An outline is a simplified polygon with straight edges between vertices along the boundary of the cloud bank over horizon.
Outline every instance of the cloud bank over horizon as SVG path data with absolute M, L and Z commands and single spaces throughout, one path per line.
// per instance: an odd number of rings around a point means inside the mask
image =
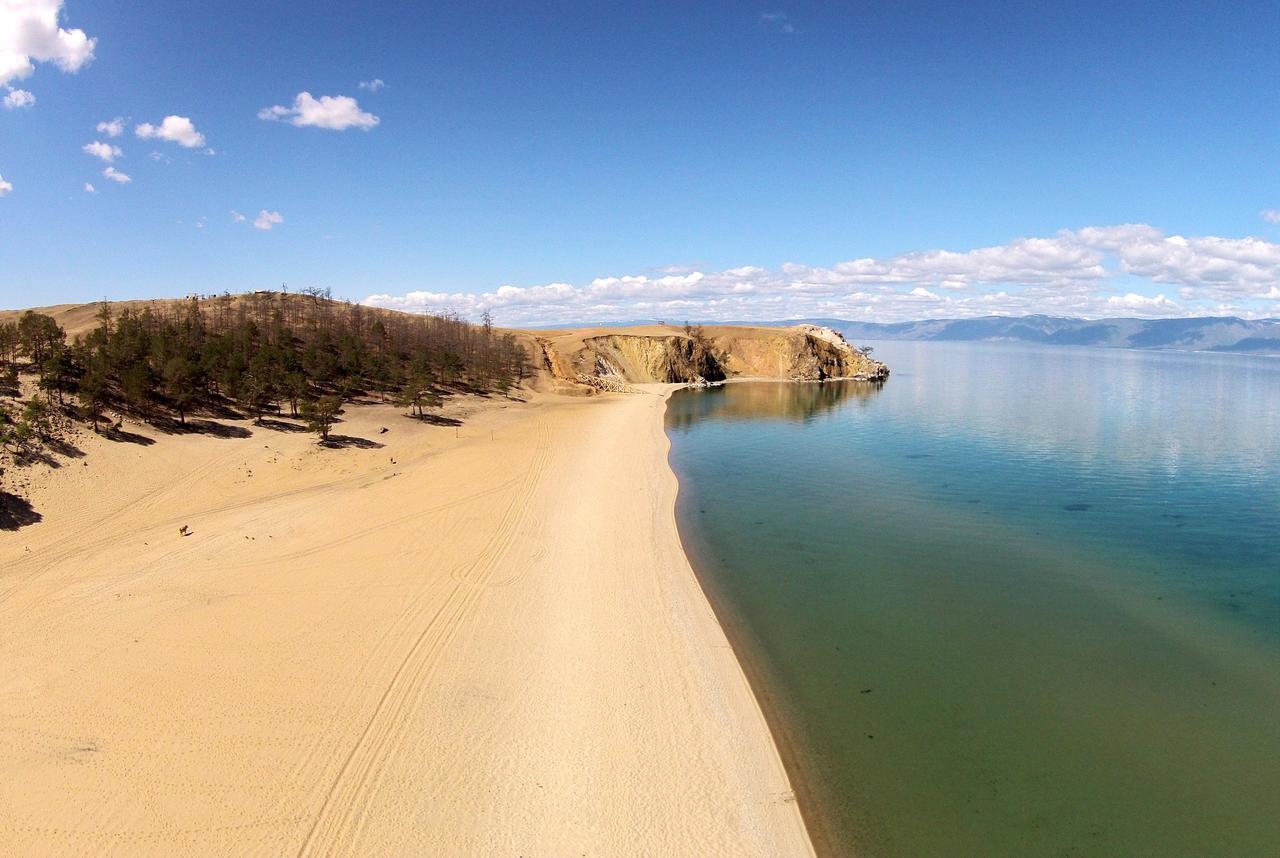
M 1003 244 L 964 251 L 928 250 L 881 258 L 859 258 L 822 268 L 788 262 L 774 269 L 747 265 L 718 271 L 671 267 L 654 273 L 599 277 L 584 285 L 557 283 L 524 287 L 508 285 L 483 293 L 412 291 L 402 295 L 374 294 L 363 299 L 366 305 L 416 312 L 454 312 L 471 319 L 489 309 L 503 325 L 577 323 L 655 318 L 671 321 L 759 321 L 809 317 L 843 318 L 877 322 L 1039 313 L 1090 318 L 1126 316 L 1159 317 L 1234 315 L 1249 318 L 1280 316 L 1280 244 L 1259 238 L 1189 237 L 1171 235 L 1144 223 L 1062 230 L 1052 237 L 1021 238 Z

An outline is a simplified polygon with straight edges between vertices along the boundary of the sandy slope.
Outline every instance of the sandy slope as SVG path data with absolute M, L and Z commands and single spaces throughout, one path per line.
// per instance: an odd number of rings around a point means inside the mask
M 164 437 L 149 447 L 85 439 L 88 466 L 74 461 L 31 490 L 44 521 L 0 539 L 0 854 L 113 854 L 802 855 L 812 851 L 763 718 L 679 546 L 673 515 L 675 481 L 666 464 L 661 395 L 644 395 L 573 399 L 542 395 L 527 405 L 487 405 L 457 430 L 416 424 L 381 406 L 352 407 L 338 432 L 380 441 L 381 449 L 317 450 L 304 435 L 256 429 L 250 438 Z

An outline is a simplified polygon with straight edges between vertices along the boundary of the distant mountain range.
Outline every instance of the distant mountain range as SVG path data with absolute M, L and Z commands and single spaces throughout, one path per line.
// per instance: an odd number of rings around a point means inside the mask
M 1021 317 L 985 317 L 969 319 L 931 320 L 890 324 L 865 323 L 831 319 L 804 320 L 834 328 L 852 340 L 901 340 L 1023 342 L 1050 345 L 1066 345 L 1122 348 L 1187 350 L 1267 354 L 1280 354 L 1280 319 L 1246 320 L 1235 317 L 1216 317 L 1165 319 L 1124 318 L 1092 320 L 1033 315 Z
M 782 326 L 809 323 L 834 328 L 855 343 L 867 340 L 1020 342 L 1048 345 L 1065 345 L 1119 348 L 1228 352 L 1251 354 L 1280 355 L 1280 319 L 1243 320 L 1237 317 L 1212 317 L 1161 319 L 1118 318 L 1094 320 L 1036 315 L 1017 317 L 992 316 L 967 319 L 942 319 L 883 324 L 828 318 L 809 318 L 769 321 L 708 321 L 703 324 L 762 326 Z M 596 327 L 611 327 L 653 324 L 656 320 L 647 319 L 621 322 L 600 322 Z

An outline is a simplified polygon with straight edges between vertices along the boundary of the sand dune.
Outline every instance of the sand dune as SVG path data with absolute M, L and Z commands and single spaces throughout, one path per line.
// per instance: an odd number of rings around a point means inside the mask
M 458 429 L 415 423 L 384 406 L 350 406 L 340 433 L 383 443 L 382 448 L 318 450 L 307 435 L 256 428 L 248 438 L 162 437 L 150 447 L 84 438 L 88 456 L 33 484 L 32 499 L 45 521 L 0 538 L 0 852 L 7 854 L 804 855 L 812 851 L 762 715 L 679 546 L 672 509 L 676 483 L 665 461 L 661 388 L 643 394 L 582 399 L 539 394 L 528 404 L 485 403 Z

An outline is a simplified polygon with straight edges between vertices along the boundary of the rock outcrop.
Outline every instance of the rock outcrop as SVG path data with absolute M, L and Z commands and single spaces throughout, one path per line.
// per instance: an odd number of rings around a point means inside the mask
M 851 346 L 837 331 L 809 324 L 783 328 L 715 326 L 685 328 L 660 325 L 642 327 L 547 333 L 535 338 L 542 355 L 543 367 L 555 380 L 602 390 L 623 391 L 634 389 L 630 385 L 654 382 L 700 384 L 744 377 L 773 378 L 812 381 L 839 379 L 881 380 L 887 377 L 889 368 Z

